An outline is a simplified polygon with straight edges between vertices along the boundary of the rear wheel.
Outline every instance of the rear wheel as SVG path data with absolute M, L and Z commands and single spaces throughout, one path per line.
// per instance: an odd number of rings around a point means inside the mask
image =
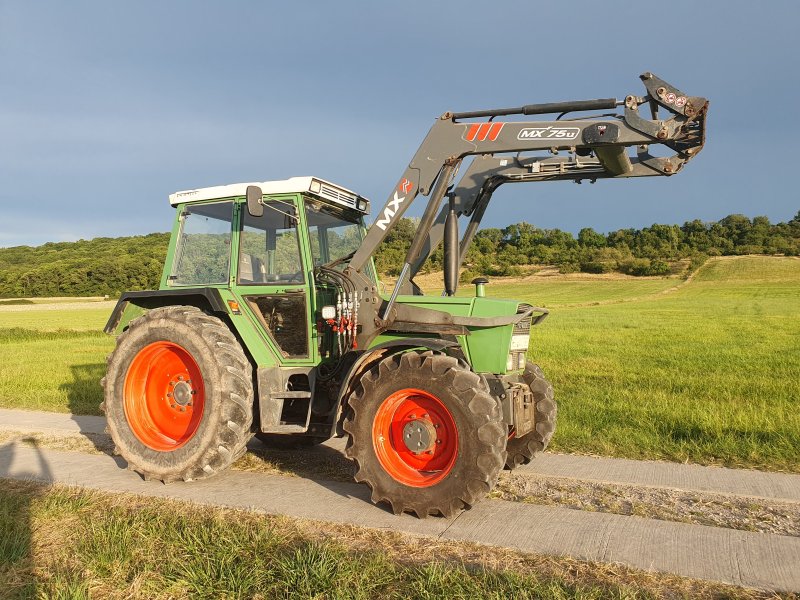
M 523 437 L 508 439 L 507 448 L 506 469 L 512 469 L 530 462 L 535 455 L 545 450 L 553 436 L 556 428 L 557 409 L 552 385 L 545 379 L 543 371 L 538 365 L 528 362 L 522 378 L 532 391 L 534 400 L 534 430 Z
M 448 517 L 483 498 L 494 486 L 504 461 L 506 436 L 499 407 L 489 394 L 484 380 L 454 358 L 429 352 L 409 352 L 387 357 L 363 375 L 349 401 L 349 411 L 343 427 L 349 434 L 347 453 L 357 464 L 356 480 L 367 483 L 372 490 L 372 502 L 388 502 L 395 513 L 412 512 L 422 519 L 432 513 Z
M 252 368 L 236 338 L 222 321 L 190 306 L 174 306 L 154 309 L 132 322 L 128 329 L 118 337 L 116 348 L 109 359 L 107 374 L 103 381 L 105 399 L 101 407 L 105 411 L 109 430 L 117 450 L 128 462 L 130 467 L 149 479 L 166 481 L 200 479 L 225 469 L 245 451 L 245 445 L 251 436 L 253 393 Z

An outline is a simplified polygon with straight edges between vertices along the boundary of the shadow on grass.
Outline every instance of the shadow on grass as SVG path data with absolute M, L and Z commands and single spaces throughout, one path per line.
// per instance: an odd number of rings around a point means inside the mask
M 254 438 L 248 445 L 248 458 L 242 466 L 245 470 L 249 470 L 246 463 L 252 460 L 262 461 L 274 467 L 283 473 L 287 473 L 310 479 L 321 480 L 327 480 L 353 483 L 355 472 L 355 464 L 339 450 L 324 444 L 317 445 L 313 447 L 302 447 L 290 449 L 280 449 L 267 446 Z
M 766 431 L 761 430 L 725 427 L 719 430 L 705 428 L 692 423 L 664 422 L 658 425 L 658 433 L 676 443 L 691 443 L 700 445 L 716 443 L 722 438 L 729 438 L 740 443 L 744 441 L 760 446 L 772 446 L 781 443 L 785 437 L 784 432 Z
M 70 367 L 72 374 L 72 380 L 61 385 L 60 389 L 66 392 L 70 412 L 74 415 L 88 415 L 103 416 L 99 406 L 103 400 L 103 391 L 99 380 L 105 375 L 106 363 L 74 364 Z
M 44 484 L 35 486 L 29 485 L 19 492 L 15 491 L 14 486 L 4 485 L 0 488 L 0 594 L 5 598 L 37 598 L 37 583 L 33 575 L 35 560 L 32 551 L 32 525 L 31 506 L 35 499 L 45 493 L 53 480 L 53 475 L 49 465 L 34 439 L 28 438 L 20 441 L 27 446 L 20 452 L 21 446 L 20 442 L 13 442 L 0 446 L 0 479 L 32 480 Z M 28 455 L 27 448 L 33 448 L 35 455 L 33 461 Z M 25 466 L 14 468 L 14 462 L 20 462 Z
M 85 437 L 100 451 L 110 455 L 113 447 L 104 432 L 105 428 L 105 422 L 101 415 L 100 405 L 103 400 L 103 391 L 99 381 L 105 375 L 106 367 L 105 363 L 91 363 L 71 366 L 72 376 L 71 380 L 62 384 L 59 388 L 66 393 L 69 412 L 73 421 L 78 424 L 81 434 Z

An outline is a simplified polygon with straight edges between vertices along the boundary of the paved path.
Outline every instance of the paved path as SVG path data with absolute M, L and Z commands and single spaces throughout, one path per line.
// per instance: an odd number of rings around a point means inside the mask
M 421 520 L 407 515 L 397 517 L 370 503 L 368 489 L 361 485 L 254 473 L 230 471 L 204 481 L 166 485 L 142 481 L 138 475 L 123 468 L 124 460 L 108 456 L 44 450 L 12 442 L 0 446 L 0 477 L 75 485 L 110 492 L 127 492 L 265 512 L 409 533 L 415 535 L 501 546 L 537 553 L 567 555 L 586 560 L 624 563 L 633 567 L 674 573 L 685 576 L 778 591 L 800 591 L 800 538 L 756 533 L 617 515 L 577 511 L 561 507 L 541 506 L 487 499 L 451 520 L 432 518 Z
M 786 501 L 800 502 L 800 475 L 773 473 L 741 469 L 733 469 L 653 461 L 646 461 L 553 454 L 546 453 L 514 472 L 533 476 L 540 475 L 578 479 L 606 483 L 650 486 L 691 491 L 708 492 Z M 104 418 L 89 416 L 75 416 L 67 414 L 0 409 L 0 429 L 49 433 L 103 435 L 105 423 Z M 334 439 L 325 444 L 340 451 L 344 449 L 344 439 Z

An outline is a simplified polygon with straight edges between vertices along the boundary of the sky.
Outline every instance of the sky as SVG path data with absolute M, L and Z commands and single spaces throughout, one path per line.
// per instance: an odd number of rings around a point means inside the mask
M 795 44 L 800 2 L 674 1 L 662 3 L 407 0 L 403 2 L 299 2 L 171 0 L 105 1 L 0 0 L 0 247 L 169 231 L 174 213 L 166 197 L 174 191 L 215 185 L 313 175 L 338 183 L 372 199 L 371 224 L 436 117 L 446 111 L 464 111 L 553 101 L 643 95 L 639 74 L 649 70 L 688 93 L 711 99 L 706 148 L 677 176 L 605 181 L 593 185 L 558 182 L 500 187 L 490 204 L 483 226 L 501 227 L 519 221 L 576 232 L 586 226 L 602 232 L 698 219 L 712 222 L 734 212 L 786 222 L 800 210 L 792 156 L 800 128 L 794 114 L 800 91 L 800 52 Z M 424 204 L 419 198 L 406 215 L 420 215 Z

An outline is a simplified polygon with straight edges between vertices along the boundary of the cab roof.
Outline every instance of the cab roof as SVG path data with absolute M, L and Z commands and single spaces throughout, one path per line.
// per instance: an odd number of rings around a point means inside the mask
M 208 200 L 241 196 L 245 196 L 248 186 L 256 186 L 260 187 L 264 195 L 270 195 L 300 193 L 308 194 L 325 201 L 355 209 L 365 213 L 369 211 L 369 201 L 351 190 L 317 177 L 303 176 L 282 180 L 259 182 L 237 183 L 189 190 L 179 191 L 169 195 L 170 204 L 174 206 L 184 203 L 191 203 Z

